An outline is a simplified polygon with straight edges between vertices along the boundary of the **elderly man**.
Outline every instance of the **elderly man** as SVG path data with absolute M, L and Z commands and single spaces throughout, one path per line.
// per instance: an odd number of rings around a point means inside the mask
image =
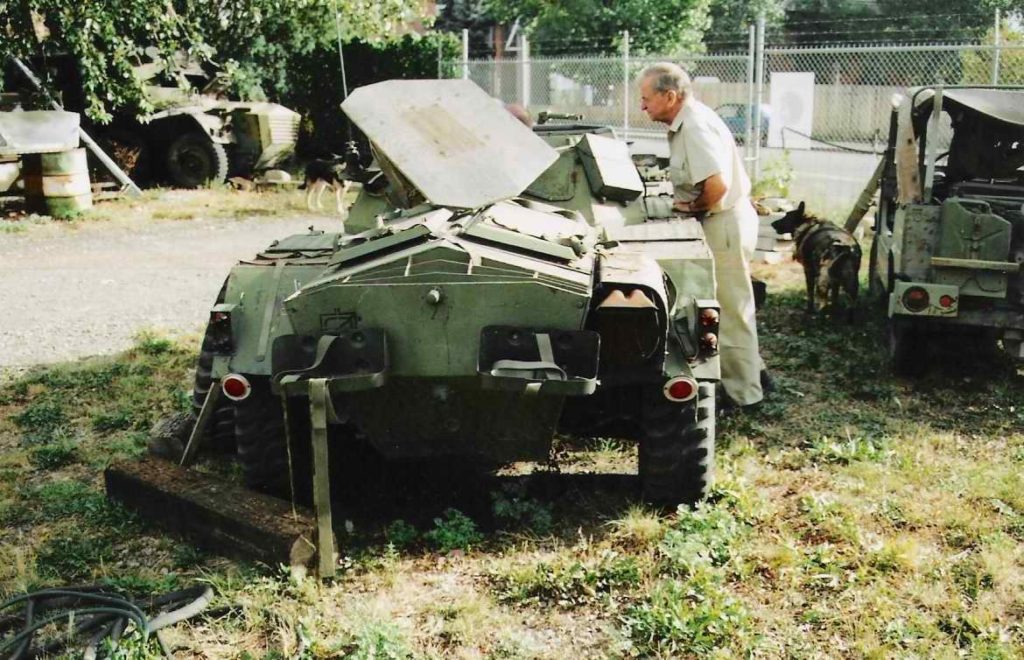
M 683 69 L 673 63 L 659 63 L 645 69 L 640 78 L 641 107 L 653 121 L 667 124 L 670 149 L 669 174 L 674 187 L 674 210 L 680 214 L 697 215 L 715 259 L 717 295 L 721 308 L 719 345 L 723 388 L 730 404 L 743 407 L 762 401 L 762 368 L 755 322 L 755 308 L 749 265 L 757 240 L 758 218 L 749 199 L 750 183 L 730 130 L 716 113 L 693 97 L 691 80 Z

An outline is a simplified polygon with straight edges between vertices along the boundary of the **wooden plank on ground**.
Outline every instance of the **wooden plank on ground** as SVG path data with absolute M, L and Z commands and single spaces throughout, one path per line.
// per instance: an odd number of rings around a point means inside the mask
M 310 510 L 296 507 L 294 514 L 291 503 L 228 483 L 221 477 L 189 470 L 162 459 L 147 457 L 137 461 L 126 461 L 113 464 L 105 471 L 107 496 L 141 515 L 143 519 L 175 535 L 182 536 L 204 549 L 229 557 L 261 561 L 271 566 L 282 564 L 294 566 L 306 564 L 312 557 L 315 520 Z

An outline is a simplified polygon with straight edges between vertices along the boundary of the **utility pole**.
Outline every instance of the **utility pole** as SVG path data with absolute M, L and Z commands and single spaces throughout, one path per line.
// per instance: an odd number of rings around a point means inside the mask
M 630 93 L 631 82 L 629 66 L 630 54 L 630 34 L 629 30 L 624 30 L 623 35 L 623 135 L 624 139 L 629 131 L 629 116 L 631 108 Z

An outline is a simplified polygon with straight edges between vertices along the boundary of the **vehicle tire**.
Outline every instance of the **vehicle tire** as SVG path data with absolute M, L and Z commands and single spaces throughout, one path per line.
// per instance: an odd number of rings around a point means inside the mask
M 639 447 L 639 463 L 638 470 L 643 498 L 657 506 L 673 506 L 696 503 L 708 494 L 714 478 L 715 410 L 714 383 L 701 382 L 697 401 L 681 404 L 668 401 L 659 387 L 643 391 L 641 416 L 642 434 Z
M 166 154 L 166 168 L 170 183 L 180 188 L 195 188 L 211 183 L 220 183 L 226 180 L 228 169 L 228 158 L 224 146 L 214 142 L 201 133 L 191 132 L 180 136 L 169 144 Z
M 291 424 L 291 470 L 289 464 L 289 451 L 281 399 L 271 391 L 269 377 L 250 377 L 252 390 L 247 398 L 235 404 L 234 429 L 238 460 L 246 486 L 269 494 L 307 504 L 311 500 L 312 468 L 308 412 L 301 409 L 300 402 L 308 404 L 306 399 L 296 399 L 296 405 L 289 405 L 289 420 Z M 294 478 L 294 494 L 291 486 Z
M 924 374 L 927 369 L 928 347 L 926 334 L 919 329 L 913 320 L 900 318 L 890 318 L 889 323 L 889 350 L 890 364 L 894 374 L 903 377 L 918 377 Z
M 229 400 L 222 399 L 214 412 L 202 446 L 221 452 L 231 453 L 235 451 L 234 407 Z M 197 361 L 192 394 L 192 406 L 194 418 L 198 418 L 213 381 L 211 372 L 214 358 L 212 338 L 208 327 L 206 328 Z M 223 303 L 227 283 L 225 282 L 216 298 L 216 304 Z

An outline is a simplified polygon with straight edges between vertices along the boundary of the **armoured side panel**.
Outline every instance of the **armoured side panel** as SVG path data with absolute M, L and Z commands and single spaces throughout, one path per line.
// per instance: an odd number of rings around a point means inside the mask
M 893 233 L 893 256 L 895 272 L 911 279 L 926 280 L 931 270 L 931 258 L 934 254 L 938 243 L 940 207 L 934 206 L 910 204 L 897 210 Z
M 1011 223 L 999 216 L 991 213 L 988 204 L 976 201 L 956 199 L 948 199 L 943 203 L 941 213 L 941 230 L 935 256 L 994 262 L 1006 262 L 1010 253 L 1011 233 Z M 961 294 L 1005 299 L 1007 292 L 1007 276 L 1006 272 L 966 267 L 935 267 L 933 280 L 938 283 L 958 286 Z

